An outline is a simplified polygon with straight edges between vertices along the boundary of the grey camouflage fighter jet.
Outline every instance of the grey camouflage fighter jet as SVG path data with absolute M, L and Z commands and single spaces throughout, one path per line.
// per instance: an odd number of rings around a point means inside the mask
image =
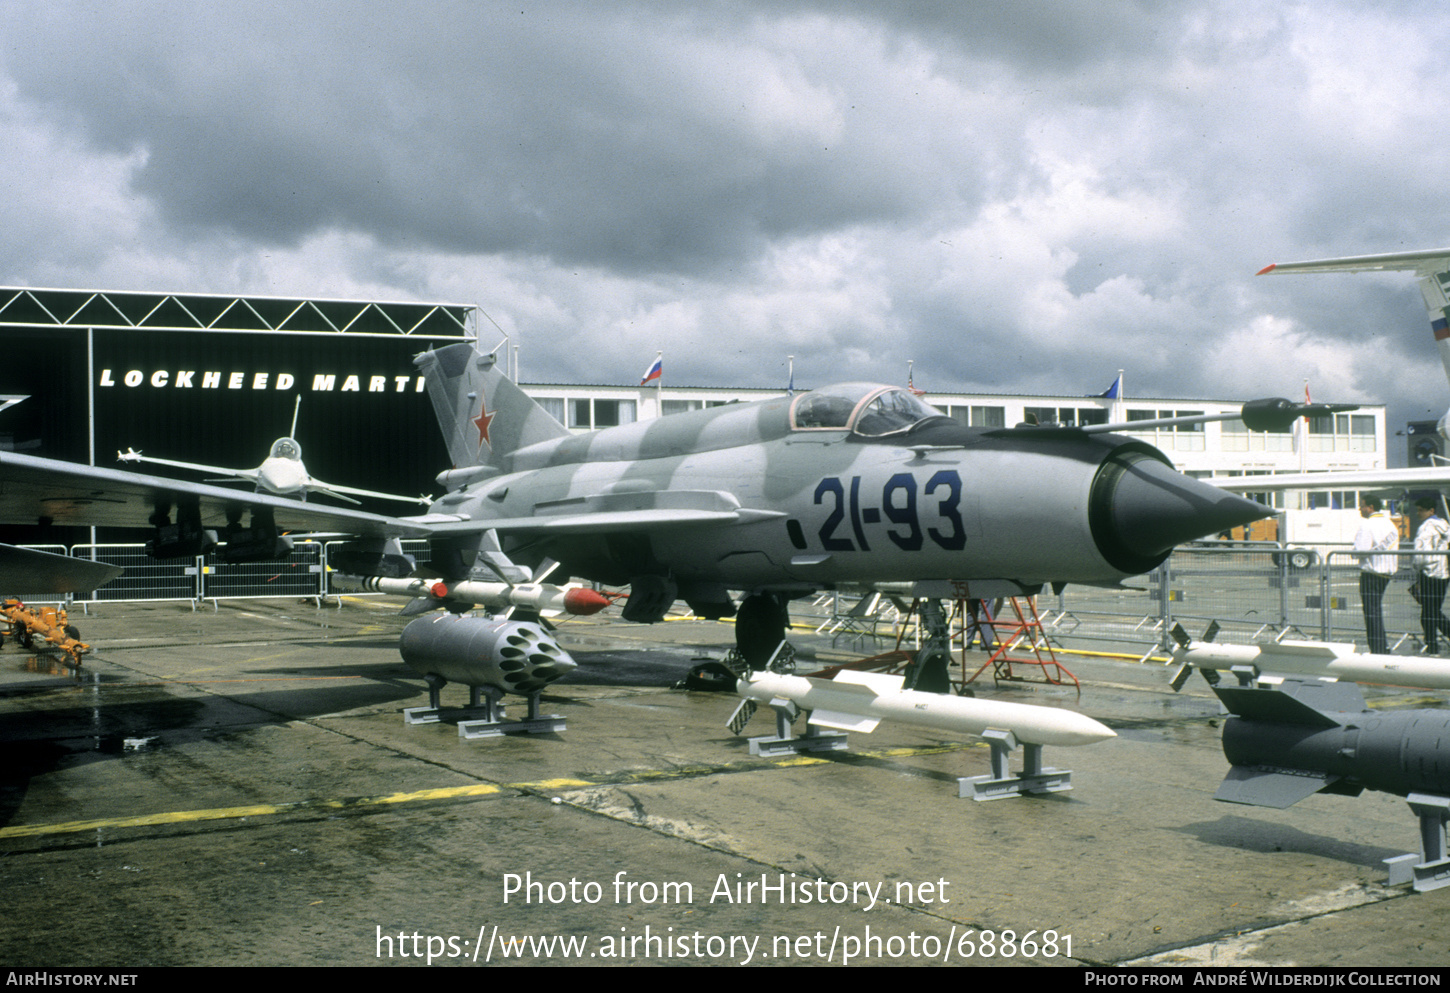
M 1037 592 L 1044 584 L 1114 584 L 1157 567 L 1180 542 L 1268 516 L 1270 509 L 1177 473 L 1164 455 L 1142 441 L 1058 425 L 987 429 L 964 427 L 900 388 L 853 382 L 767 400 L 705 409 L 575 436 L 504 376 L 492 358 L 467 341 L 417 356 L 454 465 L 437 477 L 446 492 L 422 517 L 391 517 L 0 452 L 0 520 L 154 525 L 156 554 L 194 554 L 223 520 L 225 543 L 267 554 L 278 527 L 346 532 L 358 536 L 331 564 L 361 582 L 418 596 L 412 612 L 442 605 L 447 615 L 417 618 L 403 633 L 403 655 L 435 683 L 445 680 L 531 695 L 572 666 L 530 612 L 549 573 L 631 588 L 622 616 L 629 621 L 657 622 L 678 598 L 703 617 L 735 616 L 741 654 L 758 667 L 782 639 L 788 599 L 845 584 L 891 583 L 922 597 L 989 597 Z M 428 538 L 429 562 L 418 567 L 394 539 Z M 474 604 L 521 611 L 505 621 L 460 616 Z

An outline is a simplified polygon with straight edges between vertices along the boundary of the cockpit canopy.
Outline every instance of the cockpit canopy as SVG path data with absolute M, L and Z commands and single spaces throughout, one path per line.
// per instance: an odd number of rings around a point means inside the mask
M 944 416 L 907 390 L 868 383 L 846 383 L 829 386 L 802 394 L 794 400 L 791 409 L 791 425 L 793 430 L 836 430 L 847 429 L 862 437 L 878 437 L 905 432 L 925 419 Z
M 301 461 L 300 446 L 293 438 L 279 438 L 273 443 L 269 457 L 297 461 Z

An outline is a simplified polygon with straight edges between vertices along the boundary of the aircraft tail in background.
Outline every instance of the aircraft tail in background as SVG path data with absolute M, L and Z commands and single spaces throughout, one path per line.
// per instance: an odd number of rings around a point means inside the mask
M 1327 259 L 1268 265 L 1259 274 L 1389 271 L 1408 271 L 1414 273 L 1423 297 L 1432 329 L 1447 377 L 1450 382 L 1450 248 Z
M 421 353 L 413 361 L 426 378 L 427 389 L 455 469 L 486 465 L 501 466 L 504 458 L 517 450 L 539 442 L 567 436 L 570 432 L 499 370 L 495 356 L 479 354 L 471 341 Z

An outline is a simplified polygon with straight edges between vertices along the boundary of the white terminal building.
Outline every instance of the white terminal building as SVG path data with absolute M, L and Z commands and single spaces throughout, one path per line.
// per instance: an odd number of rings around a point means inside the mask
M 1252 432 L 1238 419 L 1182 426 L 1121 432 L 1158 447 L 1185 475 L 1206 479 L 1262 474 L 1384 469 L 1387 465 L 1386 406 L 1362 404 L 1358 410 L 1309 419 L 1298 440 L 1293 432 Z M 926 391 L 921 398 L 966 426 L 1007 427 L 1030 421 L 1077 425 L 1123 423 L 1207 414 L 1237 413 L 1244 401 L 1154 398 L 1109 399 L 1100 397 L 974 394 Z M 624 387 L 522 383 L 524 390 L 569 429 L 582 432 L 701 408 L 783 395 L 783 390 L 643 385 Z M 1354 491 L 1307 493 L 1302 500 L 1304 508 L 1355 509 L 1358 497 Z M 1247 494 L 1251 497 L 1283 508 L 1285 494 Z M 1293 494 L 1286 497 L 1291 507 L 1297 502 Z

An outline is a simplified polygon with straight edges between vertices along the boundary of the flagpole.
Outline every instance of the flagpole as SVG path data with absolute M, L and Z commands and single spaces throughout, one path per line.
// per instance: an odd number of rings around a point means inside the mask
M 657 353 L 657 361 L 660 365 L 661 373 L 656 382 L 656 418 L 663 417 L 662 388 L 663 383 L 662 360 L 663 353 L 660 349 Z

